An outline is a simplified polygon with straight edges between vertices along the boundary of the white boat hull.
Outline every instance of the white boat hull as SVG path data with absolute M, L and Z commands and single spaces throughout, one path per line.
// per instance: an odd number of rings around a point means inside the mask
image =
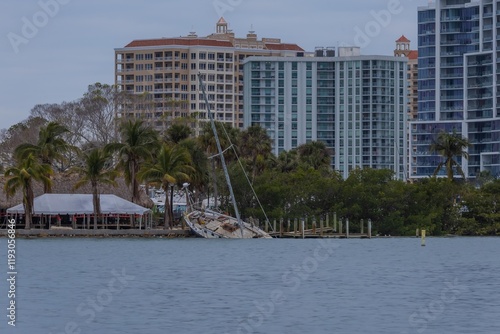
M 227 216 L 211 210 L 196 210 L 194 211 L 185 213 L 184 218 L 187 224 L 196 235 L 205 238 L 229 238 L 240 239 L 263 238 L 272 238 L 269 234 L 254 225 L 244 222 L 240 225 L 234 217 Z

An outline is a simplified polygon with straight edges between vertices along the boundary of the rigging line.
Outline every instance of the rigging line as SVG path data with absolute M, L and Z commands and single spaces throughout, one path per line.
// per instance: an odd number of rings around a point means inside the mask
M 270 222 L 256 193 L 242 164 L 238 155 L 237 151 L 235 150 L 235 146 L 232 142 L 230 137 L 224 125 L 225 124 L 221 122 L 221 127 L 223 130 L 224 134 L 229 142 L 230 145 L 223 153 L 229 149 L 232 148 L 238 162 L 253 193 L 265 217 L 267 223 L 272 231 L 275 232 L 273 227 Z M 206 102 L 207 102 L 208 105 L 208 99 Z M 220 155 L 222 154 L 217 154 Z
M 275 232 L 273 227 L 270 222 L 266 213 L 254 189 L 249 179 L 248 175 L 243 166 L 236 151 L 233 146 L 233 152 L 235 153 L 238 162 L 242 170 L 251 189 L 263 213 L 265 217 L 267 223 L 272 231 Z M 231 145 L 232 148 L 233 145 Z
M 217 154 L 213 155 L 209 157 L 208 158 L 208 159 L 212 159 L 220 156 L 220 154 Z M 226 149 L 223 151 L 222 150 L 222 154 L 223 154 L 227 151 L 232 148 L 233 145 L 230 146 Z
M 202 77 L 201 73 L 198 73 L 199 82 L 203 95 L 207 110 L 209 116 L 212 129 L 216 142 L 221 161 L 225 176 L 227 185 L 229 189 L 238 225 L 239 225 L 241 233 L 241 238 L 244 238 L 243 231 L 244 225 L 241 220 L 239 212 L 230 179 L 224 155 L 223 156 L 221 146 L 215 123 L 214 118 L 210 109 L 210 104 L 206 92 L 204 83 Z M 224 129 L 224 126 L 221 127 Z
M 272 231 L 275 232 L 273 227 L 270 222 L 268 217 L 258 197 L 251 183 L 247 173 L 243 165 L 235 148 L 235 146 L 232 142 L 224 126 L 221 127 L 224 129 L 224 134 L 225 134 L 229 142 L 230 146 L 224 152 L 231 148 L 232 148 L 238 162 L 252 191 L 258 203 L 260 208 L 264 215 L 267 223 Z

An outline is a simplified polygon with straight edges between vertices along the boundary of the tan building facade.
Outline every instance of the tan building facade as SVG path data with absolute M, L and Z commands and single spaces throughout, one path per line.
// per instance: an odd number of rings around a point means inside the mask
M 418 107 L 418 50 L 411 50 L 410 45 L 411 41 L 407 39 L 403 34 L 396 42 L 396 48 L 394 51 L 394 56 L 401 57 L 408 57 L 408 69 L 407 73 L 408 83 L 408 107 L 408 119 L 412 120 L 416 119 L 417 115 Z
M 407 128 L 407 133 L 409 133 L 410 122 L 417 119 L 418 105 L 418 50 L 411 50 L 410 43 L 412 42 L 403 35 L 396 41 L 396 47 L 394 51 L 394 56 L 399 57 L 404 57 L 408 58 L 407 69 L 407 115 L 408 119 Z M 406 168 L 406 179 L 410 180 L 410 161 L 408 157 Z M 410 137 L 407 137 L 407 148 L 409 149 Z M 409 150 L 406 155 L 409 157 Z
M 250 31 L 245 38 L 237 38 L 229 28 L 227 22 L 222 18 L 217 22 L 215 33 L 205 37 L 198 37 L 194 32 L 185 37 L 135 40 L 123 47 L 115 49 L 115 84 L 123 91 L 129 92 L 136 98 L 131 102 L 121 104 L 116 116 L 123 118 L 140 118 L 149 122 L 159 131 L 167 130 L 173 118 L 184 117 L 193 120 L 192 124 L 198 129 L 199 121 L 208 121 L 207 108 L 199 87 L 198 72 L 202 77 L 206 87 L 210 108 L 216 120 L 228 123 L 235 127 L 243 128 L 243 68 L 242 61 L 249 56 L 304 56 L 304 50 L 296 44 L 282 43 L 280 39 L 263 37 L 260 41 L 254 31 Z

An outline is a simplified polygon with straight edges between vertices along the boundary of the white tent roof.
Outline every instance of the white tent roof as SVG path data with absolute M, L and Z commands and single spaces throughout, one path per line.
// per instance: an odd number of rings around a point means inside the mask
M 63 214 L 91 214 L 94 212 L 93 207 L 93 194 L 45 194 L 34 198 L 34 214 L 52 215 Z M 143 207 L 114 195 L 108 194 L 100 194 L 101 210 L 101 214 L 144 214 L 152 211 Z M 7 210 L 7 213 L 13 213 L 24 214 L 24 208 L 22 203 Z

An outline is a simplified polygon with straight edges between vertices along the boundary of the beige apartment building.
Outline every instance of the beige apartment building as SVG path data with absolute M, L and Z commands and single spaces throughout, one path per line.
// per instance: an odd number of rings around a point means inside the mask
M 228 27 L 228 23 L 222 18 L 217 22 L 215 33 L 205 37 L 199 37 L 193 31 L 186 37 L 134 40 L 124 47 L 115 49 L 115 84 L 123 91 L 132 93 L 135 98 L 130 102 L 121 104 L 117 112 L 117 117 L 128 118 L 141 118 L 151 123 L 155 129 L 162 131 L 168 128 L 173 118 L 190 117 L 197 133 L 199 128 L 199 121 L 208 121 L 207 108 L 199 86 L 198 73 L 202 76 L 206 87 L 210 108 L 216 120 L 228 123 L 235 127 L 243 128 L 243 60 L 250 56 L 276 56 L 280 57 L 293 56 L 304 56 L 304 50 L 296 44 L 283 43 L 277 38 L 263 38 L 259 40 L 254 31 L 250 31 L 245 38 L 238 38 Z

